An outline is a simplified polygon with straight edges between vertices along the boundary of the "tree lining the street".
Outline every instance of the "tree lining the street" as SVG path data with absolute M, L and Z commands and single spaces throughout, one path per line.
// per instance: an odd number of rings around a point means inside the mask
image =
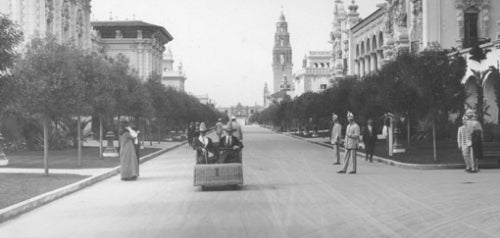
M 320 129 L 329 129 L 328 124 L 317 122 L 330 118 L 332 113 L 336 113 L 342 123 L 346 123 L 347 110 L 353 112 L 357 117 L 357 121 L 363 124 L 369 118 L 375 119 L 381 128 L 385 114 L 389 112 L 397 117 L 397 120 L 403 120 L 406 125 L 406 130 L 403 134 L 408 136 L 412 135 L 413 139 L 420 140 L 431 137 L 435 141 L 437 137 L 448 139 L 454 138 L 458 124 L 450 121 L 450 115 L 459 115 L 464 112 L 465 90 L 460 80 L 465 73 L 466 63 L 464 57 L 448 57 L 449 51 L 438 49 L 431 49 L 418 54 L 405 53 L 398 55 L 395 60 L 387 63 L 377 72 L 366 76 L 362 79 L 349 78 L 337 80 L 331 88 L 319 93 L 309 92 L 295 98 L 290 102 L 292 106 L 286 106 L 282 103 L 275 103 L 263 111 L 253 116 L 250 120 L 263 124 L 278 126 L 282 117 L 278 112 L 285 110 L 294 119 L 298 121 L 298 126 L 307 124 L 307 118 L 312 118 Z
M 98 125 L 103 121 L 102 129 L 118 132 L 117 122 L 121 116 L 128 118 L 143 128 L 150 125 L 150 120 L 156 120 L 164 128 L 185 128 L 189 121 L 204 121 L 211 126 L 223 114 L 216 110 L 213 104 L 206 105 L 201 103 L 194 97 L 185 93 L 164 86 L 161 82 L 161 78 L 157 75 L 147 82 L 143 82 L 129 66 L 128 59 L 120 55 L 115 58 L 109 58 L 94 52 L 84 52 L 71 45 L 61 44 L 53 37 L 32 39 L 26 46 L 22 55 L 12 62 L 10 70 L 13 84 L 9 89 L 9 96 L 13 99 L 8 103 L 14 109 L 13 114 L 20 125 L 16 126 L 23 131 L 27 130 L 31 133 L 19 133 L 26 142 L 38 144 L 27 146 L 33 149 L 43 147 L 47 161 L 49 149 L 63 149 L 73 146 L 78 148 L 78 159 L 81 155 L 82 131 L 87 121 L 80 122 L 83 117 L 88 118 L 92 116 L 97 120 L 93 123 Z M 8 93 L 2 92 L 0 97 L 4 97 Z M 48 175 L 48 163 L 45 168 Z

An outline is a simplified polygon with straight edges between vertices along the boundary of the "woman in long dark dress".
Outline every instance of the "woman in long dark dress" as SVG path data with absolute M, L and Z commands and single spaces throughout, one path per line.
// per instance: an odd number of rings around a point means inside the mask
M 122 132 L 120 136 L 120 162 L 121 180 L 136 180 L 139 175 L 139 165 L 135 148 L 134 143 L 135 137 L 131 133 L 131 128 L 129 124 L 124 124 Z

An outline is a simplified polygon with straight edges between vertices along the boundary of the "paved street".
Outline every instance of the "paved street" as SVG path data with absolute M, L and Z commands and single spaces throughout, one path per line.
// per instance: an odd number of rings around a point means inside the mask
M 426 171 L 402 169 L 375 163 L 371 164 L 359 161 L 357 175 L 335 174 L 339 167 L 332 165 L 330 149 L 281 135 L 258 127 L 245 127 L 244 172 L 245 185 L 239 190 L 203 191 L 193 186 L 194 152 L 186 146 L 176 149 L 142 165 L 140 180 L 133 182 L 122 182 L 117 176 L 37 209 L 0 225 L 0 237 L 160 237 L 393 237 L 500 237 L 500 170 L 483 170 L 478 174 L 467 174 L 460 170 L 438 170 Z

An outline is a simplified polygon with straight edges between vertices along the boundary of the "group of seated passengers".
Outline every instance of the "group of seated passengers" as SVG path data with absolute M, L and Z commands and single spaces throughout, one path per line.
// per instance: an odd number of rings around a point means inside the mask
M 236 137 L 232 135 L 235 130 L 230 124 L 224 128 L 226 135 L 221 138 L 217 146 L 215 146 L 211 139 L 206 134 L 208 131 L 204 123 L 200 124 L 200 125 L 198 138 L 194 138 L 193 147 L 196 151 L 196 159 L 198 164 L 217 163 L 224 163 L 241 162 L 239 150 L 243 148 L 242 142 Z

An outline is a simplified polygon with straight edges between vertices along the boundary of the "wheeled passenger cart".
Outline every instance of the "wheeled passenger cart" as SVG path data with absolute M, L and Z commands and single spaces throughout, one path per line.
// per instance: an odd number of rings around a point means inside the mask
M 202 190 L 207 187 L 232 186 L 243 185 L 243 175 L 241 149 L 218 149 L 215 155 L 216 158 L 211 160 L 211 163 L 207 158 L 206 163 L 197 163 L 194 168 L 194 186 L 201 186 Z M 225 163 L 220 163 L 222 156 Z

